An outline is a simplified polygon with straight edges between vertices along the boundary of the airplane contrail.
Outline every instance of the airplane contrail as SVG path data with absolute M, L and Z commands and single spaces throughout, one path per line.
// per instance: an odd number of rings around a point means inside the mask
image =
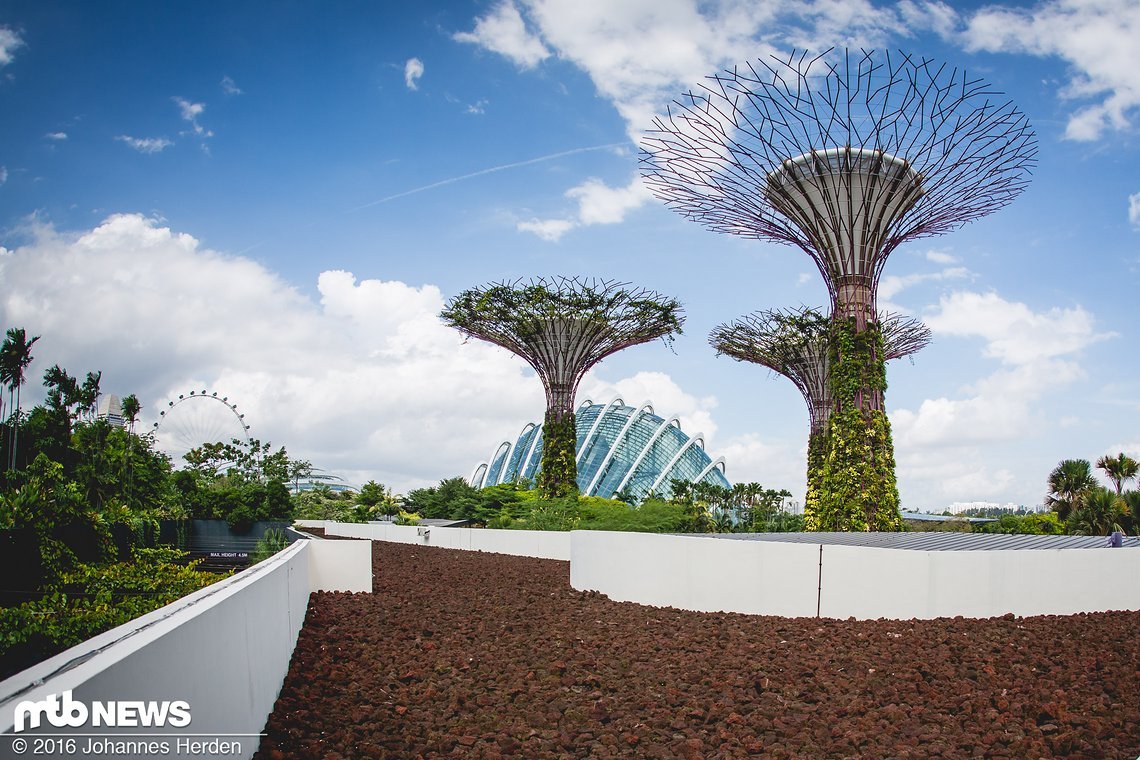
M 350 213 L 385 203 L 403 197 L 477 177 L 505 170 L 534 164 L 576 154 L 620 147 L 631 144 L 627 141 L 616 143 L 578 148 L 559 152 L 522 161 L 515 162 L 492 167 L 467 174 L 442 180 L 423 186 L 398 193 L 349 209 L 346 213 Z

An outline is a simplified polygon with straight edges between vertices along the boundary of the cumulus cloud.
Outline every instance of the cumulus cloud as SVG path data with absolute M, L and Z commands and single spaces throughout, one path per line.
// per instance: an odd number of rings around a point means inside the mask
M 1135 229 L 1140 229 L 1140 192 L 1129 195 L 1129 199 L 1128 217 L 1131 224 Z
M 120 141 L 139 152 L 147 154 L 152 154 L 160 152 L 173 145 L 173 142 L 165 138 L 138 138 L 126 135 L 119 135 L 115 139 Z
M 68 135 L 66 132 L 58 131 L 56 132 L 51 132 L 44 135 L 45 139 L 56 141 L 65 141 L 68 139 Z
M 463 339 L 436 318 L 445 301 L 438 288 L 356 277 L 345 271 L 322 272 L 318 280 L 319 303 L 301 293 L 255 262 L 205 249 L 190 235 L 180 234 L 138 215 L 117 215 L 81 235 L 63 235 L 44 225 L 33 225 L 31 243 L 0 255 L 0 279 L 9 285 L 0 296 L 0 319 L 43 336 L 32 375 L 57 362 L 74 373 L 102 369 L 106 393 L 137 393 L 144 404 L 144 422 L 149 425 L 163 401 L 194 388 L 215 389 L 239 403 L 258 438 L 287 446 L 291 452 L 355 481 L 376 477 L 404 489 L 470 470 L 486 444 L 500 434 L 503 419 L 526 420 L 542 413 L 543 397 L 540 384 L 521 360 L 498 348 Z
M 1018 498 L 1017 480 L 1008 469 L 992 466 L 991 459 L 1004 446 L 1014 447 L 1059 422 L 1044 410 L 1051 395 L 1087 377 L 1080 355 L 1084 349 L 1116 335 L 1098 329 L 1093 315 L 1080 306 L 1035 311 L 1025 304 L 1006 300 L 995 293 L 955 292 L 942 297 L 936 310 L 923 317 L 938 342 L 949 337 L 982 339 L 981 355 L 998 361 L 1001 365 L 989 375 L 963 389 L 958 397 L 942 396 L 923 400 L 917 409 L 897 409 L 890 414 L 899 461 L 900 489 L 922 500 L 917 506 L 936 506 L 951 501 L 989 500 L 1006 501 Z
M 986 342 L 983 355 L 999 359 L 1006 365 L 1025 365 L 1035 361 L 1075 353 L 1088 346 L 1115 336 L 1113 332 L 1097 332 L 1093 315 L 1080 306 L 1069 308 L 1053 307 L 1043 312 L 1035 312 L 1023 303 L 1007 301 L 995 293 L 956 292 L 941 298 L 937 313 L 926 316 L 925 321 L 936 333 L 964 337 L 982 337 Z
M 424 72 L 424 64 L 419 58 L 413 57 L 406 61 L 404 69 L 405 83 L 408 89 L 413 90 L 418 90 L 418 81 L 422 76 Z
M 452 35 L 456 41 L 475 44 L 504 56 L 522 68 L 533 68 L 550 56 L 550 52 L 539 37 L 529 32 L 518 9 L 511 0 L 503 0 L 486 15 L 476 20 L 475 28 L 470 32 L 462 32 Z
M 517 3 L 505 0 L 477 20 L 474 31 L 454 35 L 454 39 L 475 44 L 502 55 L 525 68 L 531 68 L 552 54 L 569 61 L 589 75 L 599 93 L 613 102 L 634 137 L 650 125 L 652 116 L 666 103 L 717 70 L 791 46 L 818 49 L 829 45 L 880 46 L 900 24 L 899 15 L 889 7 L 875 7 L 867 0 L 819 0 L 809 3 L 777 0 L 761 3 L 699 3 L 694 0 L 608 2 L 604 0 L 527 0 Z
M 1041 56 L 1056 56 L 1070 64 L 1071 76 L 1060 94 L 1064 98 L 1081 103 L 1070 116 L 1065 135 L 1069 139 L 1083 141 L 1099 139 L 1106 131 L 1127 129 L 1140 107 L 1140 47 L 1135 43 L 1140 37 L 1140 5 L 1132 0 L 1048 0 L 1029 8 L 985 7 L 968 19 L 963 35 L 968 49 L 995 52 L 1018 52 Z
M 5 66 L 12 62 L 16 51 L 25 45 L 24 41 L 18 32 L 7 26 L 0 26 L 0 67 Z
M 0 165 L 0 187 L 7 182 L 8 176 L 8 169 L 4 166 Z
M 652 195 L 636 175 L 627 186 L 621 187 L 610 187 L 600 180 L 593 177 L 565 192 L 565 197 L 577 202 L 576 213 L 572 219 L 533 220 L 517 223 L 519 231 L 531 232 L 548 241 L 556 241 L 573 228 L 584 226 L 621 223 L 628 213 L 640 207 L 652 199 Z
M 254 435 L 358 484 L 373 477 L 402 491 L 457 474 L 467 475 L 495 441 L 515 435 L 525 422 L 540 419 L 545 405 L 541 385 L 525 362 L 501 348 L 463 338 L 437 318 L 446 298 L 437 288 L 331 270 L 319 274 L 316 298 L 305 295 L 257 262 L 204 248 L 195 238 L 138 215 L 115 215 L 81 234 L 64 234 L 33 219 L 22 232 L 32 242 L 0 251 L 0 321 L 42 336 L 29 376 L 34 378 L 55 362 L 75 373 L 102 369 L 105 393 L 137 393 L 144 405 L 142 424 L 149 427 L 167 400 L 193 389 L 217 391 L 239 404 Z M 688 432 L 715 431 L 709 413 L 716 401 L 687 395 L 665 375 L 644 373 L 610 384 L 592 379 L 582 390 L 599 398 L 619 391 L 635 401 L 652 396 L 662 409 L 681 414 Z M 32 402 L 39 391 L 33 379 L 24 394 Z

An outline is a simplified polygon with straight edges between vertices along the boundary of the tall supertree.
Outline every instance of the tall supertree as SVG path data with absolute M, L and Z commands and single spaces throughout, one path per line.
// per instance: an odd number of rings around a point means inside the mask
M 498 345 L 521 357 L 534 369 L 545 387 L 547 407 L 543 427 L 543 451 L 538 486 L 543 496 L 556 497 L 573 493 L 576 487 L 574 399 L 581 379 L 591 367 L 617 351 L 660 338 L 669 343 L 680 332 L 684 317 L 680 302 L 649 290 L 630 287 L 628 283 L 591 279 L 555 277 L 497 283 L 464 291 L 447 303 L 441 314 L 443 321 L 466 335 Z
M 642 172 L 647 185 L 667 206 L 715 231 L 796 245 L 812 258 L 826 282 L 837 327 L 831 376 L 833 389 L 823 498 L 848 515 L 840 524 L 851 530 L 887 529 L 899 525 L 893 449 L 884 409 L 885 371 L 876 300 L 877 283 L 889 254 L 904 241 L 944 233 L 1005 206 L 1025 188 L 1036 154 L 1036 140 L 1024 115 L 983 81 L 956 69 L 904 54 L 828 50 L 817 57 L 802 53 L 756 62 L 710 77 L 705 84 L 674 102 L 642 141 Z
M 797 309 L 768 310 L 759 311 L 714 328 L 709 335 L 709 342 L 719 355 L 727 355 L 737 360 L 758 364 L 791 380 L 805 400 L 809 414 L 809 425 L 805 519 L 825 526 L 831 522 L 819 512 L 818 499 L 824 460 L 826 428 L 832 407 L 830 367 L 834 321 L 818 309 L 802 307 Z M 883 360 L 888 361 L 912 355 L 930 344 L 931 330 L 916 318 L 884 312 L 877 317 L 883 343 Z

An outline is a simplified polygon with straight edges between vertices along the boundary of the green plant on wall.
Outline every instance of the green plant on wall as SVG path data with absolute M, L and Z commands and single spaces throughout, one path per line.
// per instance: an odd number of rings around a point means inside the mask
M 830 385 L 834 409 L 829 417 L 817 498 L 805 506 L 805 528 L 817 531 L 897 531 L 902 529 L 890 425 L 882 406 L 882 397 L 886 389 L 886 377 L 881 334 L 876 324 L 869 324 L 866 330 L 857 331 L 854 319 L 836 321 L 832 340 Z
M 544 423 L 543 431 L 544 439 L 540 469 L 537 485 L 539 492 L 546 498 L 558 498 L 578 494 L 576 462 L 576 435 L 575 416 L 573 412 L 562 412 L 560 420 L 555 412 L 548 411 Z

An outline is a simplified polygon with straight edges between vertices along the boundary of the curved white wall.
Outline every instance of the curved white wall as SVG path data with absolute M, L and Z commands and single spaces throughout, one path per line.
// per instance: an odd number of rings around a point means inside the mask
M 12 751 L 15 709 L 22 700 L 36 701 L 71 690 L 74 701 L 187 701 L 191 715 L 190 725 L 183 728 L 157 727 L 54 727 L 47 723 L 18 735 L 30 742 L 39 734 L 66 733 L 86 742 L 85 733 L 112 740 L 118 734 L 131 733 L 168 741 L 169 753 L 111 753 L 116 757 L 176 757 L 176 739 L 220 739 L 240 743 L 240 752 L 219 754 L 226 757 L 251 757 L 281 687 L 306 611 L 311 590 L 371 591 L 371 545 L 365 542 L 300 541 L 256 566 L 98 636 L 0 682 L 0 758 Z M 207 752 L 194 757 L 214 757 Z
M 571 584 L 575 589 L 600 591 L 615 600 L 701 611 L 725 611 L 771 615 L 869 619 L 883 618 L 990 617 L 1011 613 L 1021 616 L 1140 609 L 1140 548 L 970 551 L 927 551 L 722 539 L 690 536 L 573 531 L 571 547 Z

